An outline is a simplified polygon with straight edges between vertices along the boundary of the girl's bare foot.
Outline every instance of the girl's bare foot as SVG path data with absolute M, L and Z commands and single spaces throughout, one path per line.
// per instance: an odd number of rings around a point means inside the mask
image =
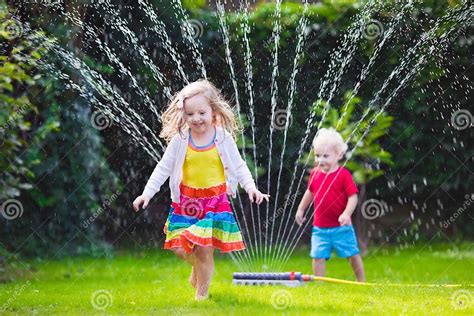
M 208 295 L 202 295 L 196 294 L 195 300 L 198 301 L 203 301 L 208 299 L 209 298 Z
M 196 275 L 194 271 L 194 267 L 192 267 L 192 268 L 191 274 L 189 278 L 189 282 L 195 289 L 197 286 L 197 280 Z

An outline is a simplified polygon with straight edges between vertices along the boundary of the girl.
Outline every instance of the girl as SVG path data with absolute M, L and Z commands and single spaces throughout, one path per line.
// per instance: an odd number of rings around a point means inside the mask
M 146 209 L 150 200 L 159 190 L 168 177 L 172 201 L 171 210 L 164 228 L 166 236 L 164 248 L 172 250 L 182 259 L 192 265 L 192 272 L 189 280 L 192 286 L 196 288 L 196 300 L 206 299 L 214 267 L 213 252 L 215 247 L 222 252 L 231 252 L 245 249 L 241 234 L 225 193 L 236 197 L 238 182 L 245 189 L 251 201 L 260 204 L 264 199 L 268 201 L 269 196 L 257 190 L 250 171 L 240 155 L 233 137 L 238 127 L 231 108 L 214 85 L 206 80 L 199 80 L 188 85 L 175 95 L 162 116 L 163 126 L 160 136 L 169 143 L 161 160 L 157 165 L 147 183 L 142 194 L 133 201 L 134 210 L 138 211 L 142 205 Z

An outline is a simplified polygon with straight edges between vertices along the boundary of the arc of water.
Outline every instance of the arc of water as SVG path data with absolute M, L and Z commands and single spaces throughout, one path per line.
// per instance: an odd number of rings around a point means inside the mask
M 249 271 L 247 272 L 254 271 L 252 268 L 252 267 L 242 262 L 238 254 L 240 252 L 230 252 L 229 254 L 232 260 L 236 265 L 240 272 L 241 271 Z
M 427 56 L 431 56 L 438 48 L 438 51 L 449 42 L 448 35 L 455 30 L 453 29 L 441 36 L 441 41 L 436 45 L 431 45 L 427 53 L 421 54 L 421 56 L 417 63 L 412 67 L 406 76 L 402 79 L 400 84 L 394 89 L 382 107 L 374 116 L 370 121 L 368 126 L 354 147 L 347 156 L 343 166 L 345 166 L 349 158 L 361 143 L 361 140 L 366 136 L 372 125 L 388 106 L 392 100 L 398 93 L 401 88 L 419 72 L 427 60 Z M 432 40 L 440 26 L 443 21 L 445 20 L 446 16 L 445 17 L 437 21 L 436 25 L 421 37 L 421 41 L 411 48 L 405 60 L 410 60 L 411 56 L 416 54 L 417 47 L 423 44 L 429 44 L 429 41 Z M 295 242 L 290 246 L 290 250 L 283 259 L 282 264 L 286 262 L 291 254 L 294 250 L 302 234 L 309 223 L 309 220 L 302 230 L 298 236 Z M 467 10 L 465 14 L 459 15 L 459 25 L 464 25 L 460 22 L 466 22 L 472 14 L 472 7 L 470 14 Z M 453 12 L 462 12 L 462 6 L 461 9 L 455 9 L 450 11 L 447 15 L 448 19 L 451 17 Z M 402 62 L 397 69 L 399 70 L 394 72 L 400 73 L 403 68 L 402 66 L 407 62 Z M 386 82 L 390 80 L 394 76 L 391 76 Z M 332 184 L 331 182 L 328 191 Z M 353 132 L 350 137 L 354 134 Z M 346 143 L 350 141 L 350 139 Z
M 132 87 L 137 90 L 141 97 L 142 96 L 149 108 L 155 115 L 161 121 L 161 115 L 157 112 L 156 107 L 149 95 L 148 92 L 143 90 L 138 83 L 135 77 L 131 73 L 130 69 L 124 65 L 116 55 L 99 39 L 96 35 L 97 28 L 88 25 L 83 23 L 79 19 L 69 12 L 64 13 L 65 18 L 81 29 L 86 36 L 92 39 L 97 43 L 99 49 L 108 57 L 110 61 L 114 64 L 120 69 L 119 76 L 124 79 L 130 79 Z M 159 144 L 164 151 L 165 147 L 158 138 Z
M 331 103 L 340 81 L 356 50 L 357 44 L 362 36 L 362 29 L 366 27 L 365 22 L 369 21 L 370 17 L 375 10 L 380 7 L 381 3 L 369 1 L 366 5 L 365 10 L 358 14 L 356 20 L 358 21 L 352 25 L 349 32 L 344 35 L 342 49 L 335 51 L 336 58 L 331 58 L 331 66 L 335 67 L 340 63 L 341 65 L 330 90 L 329 95 L 323 109 L 322 116 L 318 128 L 319 129 L 321 124 L 324 120 L 330 108 Z M 331 72 L 327 71 L 324 82 L 326 81 L 331 77 Z M 322 99 L 323 95 L 321 92 L 318 96 L 318 100 Z M 324 89 L 321 90 L 323 93 Z
M 194 37 L 192 33 L 192 28 L 189 23 L 189 16 L 183 8 L 180 0 L 172 0 L 172 4 L 175 9 L 175 15 L 178 20 L 180 19 L 176 11 L 178 11 L 183 16 L 182 23 L 182 30 L 184 30 L 184 34 L 183 34 L 187 41 L 191 44 L 192 48 L 191 52 L 194 60 L 196 60 L 201 71 L 203 78 L 207 79 L 207 75 L 205 65 L 204 65 L 200 51 L 200 45 L 196 42 Z
M 251 257 L 247 248 L 246 250 L 235 252 L 235 256 L 242 265 L 244 265 L 250 269 L 252 265 L 252 262 Z M 241 227 L 242 225 L 238 222 L 240 221 L 236 221 L 240 231 L 242 232 L 242 237 L 246 245 L 249 244 L 245 241 L 246 237 L 246 236 L 244 232 Z M 234 200 L 230 199 L 230 202 L 232 206 L 232 209 L 236 210 L 237 209 L 234 204 Z M 242 212 L 243 214 L 243 210 L 242 208 Z
M 114 17 L 114 23 L 110 23 L 110 26 L 116 30 L 121 32 L 125 37 L 128 44 L 132 44 L 138 51 L 140 55 L 143 59 L 144 64 L 150 69 L 155 80 L 158 81 L 163 88 L 164 93 L 167 99 L 171 99 L 172 95 L 170 87 L 165 83 L 166 81 L 162 74 L 157 67 L 151 60 L 143 46 L 138 44 L 138 40 L 136 36 L 129 28 L 124 20 L 120 16 L 118 11 L 110 4 L 110 0 L 93 0 L 92 3 L 97 10 L 101 8 L 105 9 L 107 13 Z
M 387 32 L 383 32 L 382 39 L 375 49 L 370 58 L 368 65 L 362 69 L 357 82 L 350 97 L 347 101 L 343 106 L 341 111 L 341 115 L 336 125 L 336 131 L 344 119 L 346 114 L 347 108 L 353 99 L 357 94 L 359 90 L 371 69 L 378 57 L 387 40 L 395 33 L 395 29 L 400 23 L 405 15 L 407 10 L 413 9 L 413 2 L 409 1 L 408 3 L 404 5 L 400 13 L 389 23 Z
M 393 71 L 389 77 L 385 82 L 383 88 L 379 90 L 379 92 L 373 100 L 369 103 L 369 107 L 371 108 L 373 106 L 374 100 L 378 100 L 380 95 L 385 89 L 388 85 L 388 84 L 395 75 L 400 73 L 403 68 L 402 67 L 405 63 L 406 62 L 402 62 L 397 69 Z M 416 50 L 418 46 L 425 42 L 423 41 L 417 43 L 417 45 L 411 49 L 407 56 L 406 60 L 410 60 L 411 56 L 415 54 L 416 54 Z M 347 142 L 349 142 L 352 136 L 355 132 L 362 121 L 365 117 L 370 111 L 370 109 L 367 110 L 357 124 L 356 127 L 349 137 Z M 298 238 L 296 242 L 295 241 L 295 245 L 301 236 L 303 234 L 301 233 L 300 233 Z M 427 36 L 422 36 L 423 39 Z M 305 165 L 306 165 L 308 161 L 307 159 Z M 295 235 L 298 235 L 298 230 L 297 228 L 297 234 Z M 359 145 L 359 142 L 356 144 Z M 292 227 L 291 232 L 293 228 L 294 227 Z M 291 245 L 290 248 L 288 249 L 291 249 Z M 347 156 L 350 157 L 350 155 Z
M 181 61 L 181 56 L 177 50 L 173 47 L 166 31 L 166 27 L 164 23 L 158 19 L 158 17 L 153 8 L 146 0 L 138 0 L 139 6 L 142 10 L 150 19 L 154 24 L 153 26 L 148 28 L 150 30 L 156 33 L 164 43 L 164 47 L 173 60 L 177 66 L 176 71 L 178 71 L 181 78 L 188 85 L 189 80 L 183 68 Z
M 410 48 L 403 61 L 396 68 L 390 75 L 388 79 L 384 83 L 382 87 L 373 99 L 369 102 L 368 106 L 368 110 L 364 112 L 362 116 L 356 125 L 356 127 L 350 134 L 348 139 L 350 140 L 355 133 L 357 128 L 374 107 L 381 97 L 383 91 L 385 91 L 388 86 L 391 82 L 393 78 L 395 78 L 403 72 L 405 65 L 409 63 L 412 58 L 420 54 L 423 54 L 423 51 L 419 52 L 418 49 L 423 49 L 425 45 L 430 45 L 430 41 L 436 36 L 436 33 L 445 21 L 453 18 L 463 19 L 467 20 L 468 11 L 463 15 L 462 7 L 455 9 L 451 9 L 444 17 L 440 18 L 430 30 L 422 34 L 420 40 L 414 46 Z M 449 36 L 453 29 L 444 34 L 440 37 L 444 42 L 445 37 Z M 459 16 L 455 16 L 458 12 L 462 12 Z M 396 91 L 401 88 L 398 84 Z M 406 77 L 401 79 L 403 83 L 403 81 Z M 470 11 L 474 10 L 472 7 Z
M 111 86 L 102 76 L 90 68 L 82 61 L 56 44 L 50 48 L 59 58 L 60 61 L 67 60 L 73 65 L 79 65 L 78 69 L 82 76 L 85 80 L 89 87 L 98 92 L 100 95 L 113 104 L 113 109 L 119 112 L 121 118 L 124 120 L 125 126 L 120 125 L 137 143 L 142 145 L 143 149 L 153 158 L 158 162 L 161 156 L 155 149 L 155 146 L 146 141 L 142 135 L 138 135 L 136 126 L 126 113 L 122 111 L 115 101 L 116 99 L 122 104 L 129 108 L 127 103 L 117 92 L 110 88 L 106 88 Z M 81 96 L 89 100 L 91 100 L 101 108 L 107 111 L 111 110 L 100 102 L 91 94 L 82 89 L 80 89 Z M 145 130 L 152 132 L 148 127 L 141 119 L 139 115 L 132 110 L 132 115 Z M 71 87 L 79 87 L 76 85 L 71 83 Z M 63 77 L 68 75 L 63 73 Z M 65 62 L 64 66 L 68 66 Z
M 240 125 L 242 122 L 240 100 L 237 82 L 235 78 L 235 73 L 234 69 L 233 62 L 231 55 L 229 41 L 229 34 L 227 26 L 225 19 L 225 11 L 223 6 L 220 0 L 216 0 L 216 4 L 218 11 L 218 16 L 219 22 L 223 36 L 223 40 L 225 45 L 225 50 L 226 60 L 229 66 L 229 69 L 234 90 L 236 107 L 238 118 Z M 244 211 L 243 204 L 241 200 L 240 194 L 237 194 L 240 203 L 242 215 L 247 233 L 249 238 L 251 237 L 250 232 L 247 221 Z M 246 161 L 246 153 L 245 151 L 246 147 L 244 131 L 240 130 L 242 141 L 243 148 L 242 149 L 242 153 L 244 161 Z M 254 248 L 250 247 L 248 252 L 246 252 L 249 256 L 251 252 L 255 257 L 255 253 Z M 252 215 L 253 217 L 253 206 L 250 204 Z M 250 245 L 250 241 L 246 244 Z
M 318 96 L 318 100 L 322 100 L 331 77 L 340 78 L 352 55 L 350 52 L 354 52 L 355 48 L 350 46 L 350 45 L 354 46 L 361 37 L 360 29 L 364 26 L 364 22 L 380 4 L 376 1 L 368 1 L 362 11 L 356 15 L 356 22 L 351 25 L 347 34 L 344 35 L 341 46 L 335 49 L 334 54 L 336 58 L 332 60 L 320 85 Z M 293 186 L 295 181 L 298 168 L 298 163 L 303 153 L 304 148 L 307 142 L 316 113 L 313 110 L 305 122 L 307 126 L 302 144 L 301 145 L 298 152 L 298 158 L 295 160 L 293 176 L 290 184 L 289 192 L 285 201 L 284 205 L 288 205 L 288 201 L 292 194 Z M 290 213 L 286 220 L 284 227 L 283 233 L 277 237 L 276 243 L 278 248 L 276 253 L 275 258 L 279 256 L 286 246 L 288 239 L 285 239 L 287 229 L 292 210 L 296 201 L 294 198 L 289 211 L 282 214 Z M 298 192 L 303 178 L 309 157 L 308 157 L 299 179 L 296 192 Z M 339 68 L 338 74 L 334 76 L 333 73 L 337 68 L 336 59 L 340 61 L 342 57 L 342 67 Z M 332 96 L 339 81 L 339 79 L 334 80 L 329 99 L 332 99 Z M 350 51 L 346 54 L 343 54 L 344 51 Z M 329 102 L 325 105 L 328 106 Z
M 276 3 L 274 15 L 274 27 L 272 33 L 272 37 L 274 41 L 273 60 L 273 68 L 271 80 L 271 121 L 269 127 L 269 150 L 268 155 L 267 178 L 267 192 L 270 193 L 271 179 L 271 174 L 272 152 L 273 142 L 272 138 L 274 129 L 275 111 L 277 105 L 278 89 L 277 78 L 279 74 L 278 59 L 278 51 L 280 37 L 281 27 L 281 0 L 277 0 Z M 268 238 L 265 238 L 264 264 L 266 264 L 267 260 L 268 244 L 267 242 Z M 265 225 L 268 225 L 269 221 L 269 202 L 266 205 L 266 218 Z M 265 231 L 265 236 L 267 235 L 268 230 Z
M 275 206 L 273 212 L 273 218 L 276 218 L 276 213 L 278 201 L 279 193 L 279 186 L 283 165 L 284 153 L 285 153 L 287 137 L 294 97 L 296 84 L 296 76 L 299 70 L 299 62 L 302 55 L 302 50 L 305 40 L 306 28 L 308 24 L 308 18 L 306 17 L 308 9 L 308 4 L 307 0 L 304 3 L 304 8 L 298 24 L 297 30 L 298 36 L 295 57 L 293 61 L 293 68 L 291 76 L 288 90 L 290 91 L 289 98 L 286 111 L 287 115 L 285 123 L 284 135 L 283 142 L 283 148 L 281 152 L 279 169 L 277 181 L 277 189 L 275 197 Z M 270 245 L 273 246 L 273 235 L 274 231 L 275 221 L 273 219 L 271 232 Z M 280 223 L 277 236 L 280 234 L 283 221 L 280 219 Z M 273 256 L 276 252 L 274 251 Z M 286 205 L 283 206 L 286 208 Z
M 146 146 L 142 141 L 143 137 L 139 132 L 137 136 L 135 125 L 132 121 L 128 115 L 119 109 L 119 116 L 123 119 L 126 124 L 125 126 L 121 125 L 120 126 L 125 132 L 131 136 L 133 140 L 140 144 L 147 154 L 157 162 L 162 158 L 157 152 L 151 152 L 150 149 L 153 150 L 153 145 L 146 142 Z M 84 99 L 93 104 L 99 109 L 105 112 L 109 112 L 110 108 L 106 106 L 101 102 L 91 93 L 86 91 L 86 89 L 72 82 L 72 79 L 68 75 L 63 73 L 62 78 L 70 81 L 69 86 L 74 90 L 79 92 L 79 93 Z M 88 83 L 89 88 L 93 87 Z
M 257 172 L 258 166 L 255 133 L 256 135 L 255 126 L 254 101 L 253 87 L 252 83 L 253 81 L 252 56 L 248 36 L 250 32 L 248 9 L 249 4 L 247 0 L 245 0 L 245 5 L 241 6 L 240 10 L 243 12 L 243 23 L 241 23 L 241 27 L 243 30 L 243 43 L 245 46 L 245 55 L 244 55 L 246 80 L 245 84 L 249 98 L 249 105 L 250 119 L 252 135 L 254 167 L 254 179 L 258 188 L 258 174 Z M 255 221 L 255 217 L 253 212 L 253 208 L 251 205 L 251 213 L 252 223 L 254 230 L 254 245 L 257 258 L 260 254 L 258 249 L 262 250 L 261 234 L 259 234 L 259 238 L 257 238 L 257 233 Z M 257 204 L 257 221 L 258 219 L 257 227 L 261 227 L 260 215 L 260 205 Z M 257 239 L 260 239 L 260 247 L 258 247 Z
M 394 28 L 394 24 L 397 24 L 401 19 L 404 13 L 405 9 L 412 7 L 412 3 L 410 2 L 404 6 L 401 13 L 397 15 L 397 16 L 390 24 L 388 32 L 384 33 L 384 35 L 380 43 L 375 51 L 372 55 L 368 66 L 362 70 L 361 74 L 354 90 L 356 93 L 352 94 L 349 100 L 346 104 L 349 104 L 351 100 L 357 92 L 360 87 L 360 83 L 367 75 L 369 70 L 375 61 L 378 56 L 378 54 L 388 38 L 393 34 Z M 321 120 L 319 122 L 317 129 L 320 129 L 330 108 L 331 101 L 335 91 L 336 85 L 333 85 L 333 88 L 331 90 L 328 102 L 325 105 Z M 343 70 L 348 63 L 350 59 L 345 59 L 341 68 Z M 350 56 L 355 52 L 355 46 L 352 47 Z M 359 30 L 357 33 L 357 28 L 353 29 L 356 31 L 355 35 L 359 34 L 359 39 L 361 33 Z M 298 190 L 303 177 L 304 172 L 301 177 L 298 186 Z M 294 222 L 290 229 L 289 234 L 293 231 Z M 305 169 L 307 165 L 309 160 L 309 156 L 305 163 Z M 294 206 L 295 201 L 292 202 L 291 210 Z M 337 78 L 341 79 L 342 72 L 340 74 Z M 362 18 L 365 20 L 368 20 L 368 16 Z M 349 38 L 354 38 L 354 34 L 349 36 Z M 357 37 L 355 43 L 359 40 Z M 383 91 L 385 89 L 381 89 L 379 92 Z M 358 126 L 359 125 L 362 120 L 360 120 Z
M 393 27 L 394 23 L 398 23 L 401 18 L 403 14 L 403 12 L 402 13 L 398 15 L 394 22 L 392 22 L 388 32 L 386 33 L 384 38 L 379 46 L 380 49 L 380 45 L 383 45 L 388 37 L 393 33 Z M 374 53 L 371 58 L 371 59 L 372 64 L 374 60 L 377 56 L 378 55 Z M 411 6 L 410 2 L 409 4 L 405 5 L 403 9 L 404 12 L 404 10 L 411 7 Z M 322 123 L 325 120 L 323 119 L 322 118 L 318 126 L 318 130 L 320 128 Z M 303 174 L 302 174 L 299 181 L 298 188 L 299 188 L 301 182 L 303 177 Z M 290 229 L 289 236 L 293 230 L 294 222 Z M 362 71 L 368 73 L 368 71 L 367 67 Z M 309 156 L 305 163 L 305 167 L 306 167 L 309 159 Z M 291 209 L 293 208 L 295 200 L 294 202 L 293 200 L 293 206 L 292 204 Z M 385 89 L 381 89 L 379 92 L 383 91 Z M 360 78 L 363 78 L 363 74 L 362 74 Z M 285 243 L 285 248 L 287 244 L 288 243 Z M 360 123 L 356 125 L 358 126 Z M 361 82 L 357 83 L 360 84 L 360 83 Z M 328 103 L 327 106 L 329 105 Z
M 299 228 L 296 233 L 298 237 L 290 243 L 289 252 L 287 252 L 281 261 L 281 265 L 285 264 L 289 258 L 289 257 L 296 247 L 297 243 L 301 237 L 303 233 L 308 226 L 311 220 L 315 213 L 309 213 L 311 214 L 308 220 L 303 229 Z M 389 103 L 394 95 L 393 93 L 392 95 L 384 105 L 382 108 L 374 117 L 370 122 L 367 128 L 359 139 L 354 148 L 350 152 L 347 156 L 350 157 L 354 151 L 358 148 L 361 143 L 361 141 L 366 135 L 370 129 L 371 126 L 376 119 L 383 111 Z M 320 207 L 319 206 L 336 179 L 337 175 L 336 175 L 329 185 L 320 201 L 316 207 Z M 420 62 L 415 65 L 412 71 L 410 71 L 410 75 L 414 75 L 419 68 Z M 402 80 L 402 84 L 411 77 L 407 76 Z M 347 163 L 349 158 L 346 158 L 342 166 L 344 167 Z M 324 185 L 326 178 L 325 178 L 320 188 Z M 298 230 L 302 229 L 301 230 L 298 236 Z M 338 175 L 341 170 L 339 168 Z M 319 189 L 318 191 L 316 194 L 319 194 Z M 398 89 L 395 91 L 398 92 Z

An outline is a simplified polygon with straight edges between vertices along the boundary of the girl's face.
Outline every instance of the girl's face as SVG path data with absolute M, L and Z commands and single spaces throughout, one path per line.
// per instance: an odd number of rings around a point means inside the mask
M 334 146 L 321 146 L 321 148 L 314 148 L 315 154 L 315 160 L 316 164 L 320 167 L 322 171 L 327 172 L 334 171 L 338 164 L 338 162 L 342 157 L 342 153 L 338 152 Z
M 197 134 L 202 134 L 208 132 L 213 126 L 213 114 L 212 109 L 208 102 L 208 100 L 203 94 L 198 94 L 189 98 L 185 99 L 184 104 L 184 117 L 186 122 L 193 132 Z

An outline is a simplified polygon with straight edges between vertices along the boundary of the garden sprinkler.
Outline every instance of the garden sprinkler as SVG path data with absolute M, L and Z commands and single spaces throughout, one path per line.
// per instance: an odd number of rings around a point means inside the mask
M 306 282 L 315 281 L 322 281 L 332 283 L 346 284 L 359 285 L 375 285 L 372 283 L 365 283 L 318 276 L 302 274 L 301 272 L 268 273 L 258 273 L 236 272 L 233 276 L 233 284 L 242 285 L 284 285 L 294 287 L 302 285 Z
M 233 284 L 242 285 L 284 285 L 294 287 L 302 285 L 304 282 L 313 281 L 314 276 L 310 275 L 304 275 L 300 272 L 271 273 L 255 273 L 237 272 L 233 274 Z

